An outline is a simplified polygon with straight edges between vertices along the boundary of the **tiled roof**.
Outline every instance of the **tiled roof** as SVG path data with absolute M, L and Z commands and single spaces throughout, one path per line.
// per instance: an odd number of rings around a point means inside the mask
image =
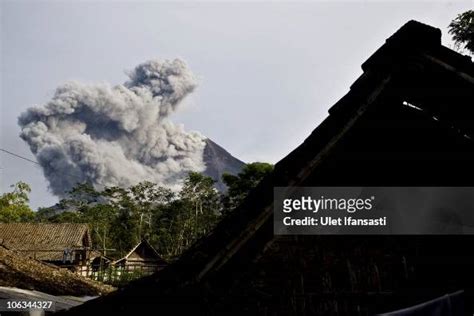
M 46 293 L 54 295 L 59 295 L 94 296 L 111 292 L 115 288 L 71 272 L 66 269 L 61 269 L 52 265 L 19 256 L 16 252 L 8 250 L 0 245 L 0 286 L 3 290 L 15 288 L 21 290 L 27 289 Z M 5 293 L 0 293 L 1 299 L 10 297 L 5 297 Z M 29 295 L 28 299 L 38 299 Z
M 11 250 L 18 251 L 29 256 L 33 256 L 37 259 L 42 260 L 61 260 L 63 256 L 63 250 L 67 248 L 72 249 L 87 247 L 91 247 L 91 241 L 87 224 L 64 223 L 62 224 L 38 223 L 0 223 L 0 243 Z

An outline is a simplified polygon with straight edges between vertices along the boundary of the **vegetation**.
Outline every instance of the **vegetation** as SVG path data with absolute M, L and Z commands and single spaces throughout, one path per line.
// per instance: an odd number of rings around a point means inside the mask
M 223 197 L 224 211 L 231 211 L 239 205 L 247 195 L 249 191 L 253 188 L 267 175 L 273 170 L 273 165 L 261 162 L 254 162 L 246 165 L 240 173 L 236 176 L 229 174 L 224 174 L 222 178 L 228 189 L 227 194 Z
M 145 276 L 150 274 L 140 269 L 130 270 L 121 270 L 120 268 L 109 266 L 107 268 L 99 270 L 91 275 L 90 278 L 96 281 L 104 283 L 118 288 L 122 287 L 131 281 Z
M 5 193 L 0 196 L 0 222 L 8 223 L 13 222 L 25 222 L 33 220 L 35 217 L 35 213 L 30 209 L 29 204 L 29 200 L 28 195 L 31 191 L 29 185 L 23 182 L 18 182 L 17 184 L 10 186 L 14 189 L 10 192 Z
M 472 54 L 474 54 L 474 10 L 470 10 L 460 14 L 450 23 L 449 28 L 449 32 L 452 36 L 456 46 L 458 49 L 462 46 Z
M 185 180 L 180 191 L 175 192 L 150 182 L 142 182 L 128 188 L 107 187 L 99 191 L 87 184 L 79 184 L 56 206 L 39 209 L 35 214 L 28 206 L 28 195 L 30 188 L 24 183 L 19 183 L 14 186 L 13 192 L 4 194 L 0 201 L 0 222 L 27 221 L 62 223 L 86 223 L 90 226 L 94 247 L 107 255 L 119 257 L 125 254 L 142 239 L 147 239 L 160 253 L 164 258 L 171 260 L 177 257 L 197 240 L 208 233 L 215 226 L 222 216 L 234 210 L 242 201 L 250 190 L 257 185 L 259 181 L 273 169 L 272 165 L 265 163 L 250 163 L 236 176 L 227 174 L 222 177 L 228 188 L 227 194 L 219 193 L 214 187 L 214 180 L 199 173 L 190 173 Z

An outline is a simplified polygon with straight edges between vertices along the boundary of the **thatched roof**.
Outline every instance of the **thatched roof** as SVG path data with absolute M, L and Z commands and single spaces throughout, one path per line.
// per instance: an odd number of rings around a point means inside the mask
M 0 223 L 0 244 L 11 250 L 17 251 L 40 260 L 51 261 L 62 260 L 63 256 L 64 249 L 83 249 L 86 247 L 91 247 L 91 239 L 88 226 L 87 224 L 67 223 L 56 224 L 46 223 Z
M 82 315 L 92 311 L 107 312 L 116 315 L 144 313 L 150 305 L 161 313 L 228 315 L 255 314 L 278 315 L 369 315 L 391 308 L 400 308 L 435 292 L 439 294 L 467 284 L 474 284 L 473 255 L 467 250 L 472 248 L 473 239 L 468 236 L 443 236 L 442 242 L 435 237 L 353 236 L 274 236 L 273 231 L 273 188 L 291 186 L 407 186 L 427 185 L 452 186 L 471 185 L 474 178 L 474 142 L 467 135 L 474 136 L 474 109 L 472 105 L 474 86 L 474 65 L 469 58 L 442 46 L 440 30 L 411 20 L 392 36 L 361 66 L 364 72 L 351 87 L 350 91 L 329 110 L 329 115 L 300 146 L 275 165 L 274 171 L 257 186 L 235 212 L 221 222 L 209 235 L 198 242 L 177 261 L 154 275 L 131 283 L 119 292 L 89 302 L 70 311 L 67 315 Z M 416 105 L 421 111 L 406 106 L 404 102 Z

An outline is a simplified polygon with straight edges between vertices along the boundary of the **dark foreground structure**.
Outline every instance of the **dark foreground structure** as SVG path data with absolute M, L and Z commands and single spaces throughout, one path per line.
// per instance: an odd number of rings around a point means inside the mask
M 86 315 L 93 312 L 114 315 L 144 315 L 149 313 L 167 315 L 369 315 L 407 307 L 458 290 L 464 290 L 468 302 L 473 302 L 474 276 L 474 236 L 274 236 L 272 207 L 274 186 L 474 186 L 474 178 L 474 66 L 470 59 L 442 46 L 440 30 L 411 20 L 398 31 L 362 65 L 363 73 L 351 87 L 350 91 L 329 110 L 329 115 L 302 144 L 276 165 L 273 174 L 263 180 L 236 211 L 220 223 L 211 234 L 199 242 L 176 262 L 156 274 L 132 283 L 124 289 L 70 310 L 68 315 Z

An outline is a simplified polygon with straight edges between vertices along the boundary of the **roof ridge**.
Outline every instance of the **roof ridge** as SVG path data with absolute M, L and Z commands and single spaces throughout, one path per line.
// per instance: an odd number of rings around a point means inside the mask
M 393 65 L 393 60 L 398 60 L 407 55 L 411 55 L 421 50 L 429 51 L 441 47 L 441 38 L 442 34 L 440 29 L 430 26 L 414 20 L 411 20 L 406 23 L 390 37 L 386 39 L 385 43 L 363 63 L 361 67 L 364 72 L 375 68 L 380 69 L 380 68 L 384 69 Z

